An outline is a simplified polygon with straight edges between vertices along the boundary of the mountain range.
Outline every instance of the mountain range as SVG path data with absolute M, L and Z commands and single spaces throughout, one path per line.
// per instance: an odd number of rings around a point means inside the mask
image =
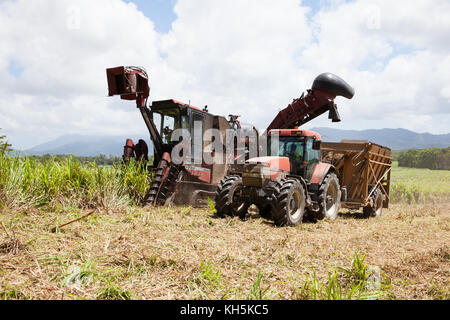
M 394 150 L 422 149 L 434 147 L 445 148 L 450 146 L 450 133 L 437 135 L 428 133 L 419 133 L 404 129 L 371 129 L 359 131 L 353 130 L 343 130 L 326 127 L 317 127 L 310 129 L 321 134 L 323 141 L 334 142 L 338 142 L 342 140 L 367 140 L 390 148 Z
M 417 133 L 409 130 L 401 129 L 372 129 L 359 131 L 353 130 L 343 130 L 326 127 L 317 127 L 310 129 L 321 134 L 323 141 L 336 142 L 343 140 L 367 140 L 385 146 L 389 147 L 394 150 L 420 149 L 434 147 L 446 148 L 450 146 L 450 134 L 443 134 L 437 135 L 426 133 Z M 125 142 L 125 138 L 121 136 L 93 136 L 72 134 L 70 135 L 65 135 L 51 141 L 36 146 L 30 149 L 19 152 L 20 154 L 37 155 L 42 155 L 46 154 L 55 155 L 72 154 L 76 156 L 94 156 L 102 154 L 108 156 L 121 156 Z M 153 153 L 153 149 L 149 139 L 145 139 L 149 146 L 150 153 Z
M 53 140 L 19 152 L 20 154 L 33 155 L 46 155 L 44 154 L 57 155 L 72 154 L 76 156 L 83 156 L 87 157 L 99 155 L 112 156 L 121 156 L 123 152 L 123 148 L 126 138 L 119 136 L 91 136 L 85 135 L 72 134 L 68 135 L 65 135 Z M 150 144 L 148 148 L 152 150 L 152 146 Z

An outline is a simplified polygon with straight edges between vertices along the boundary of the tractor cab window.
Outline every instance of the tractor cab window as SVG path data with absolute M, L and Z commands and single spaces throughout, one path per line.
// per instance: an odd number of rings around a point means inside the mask
M 184 129 L 188 129 L 190 128 L 189 117 L 186 115 L 182 115 L 181 118 L 181 128 Z
M 320 159 L 320 150 L 313 150 L 313 144 L 315 140 L 316 139 L 310 138 L 308 138 L 306 145 L 306 154 L 305 161 L 307 162 L 306 167 L 306 178 L 309 182 L 311 180 L 312 176 L 313 173 L 317 164 L 319 163 Z
M 163 143 L 169 143 L 171 140 L 171 135 L 175 128 L 175 118 L 171 116 L 165 115 L 164 118 L 164 122 L 163 126 L 162 135 Z
M 304 144 L 304 137 L 279 137 L 279 143 L 278 152 L 275 154 L 271 153 L 271 147 L 272 140 L 270 137 L 268 140 L 269 143 L 268 148 L 268 152 L 273 156 L 281 156 L 290 157 L 288 156 L 294 154 L 303 160 Z
M 191 151 L 192 159 L 195 164 L 201 164 L 203 157 L 203 143 L 204 121 L 204 115 L 198 112 L 193 112 L 192 116 L 191 135 Z
M 306 144 L 306 156 L 305 161 L 307 161 L 313 163 L 318 163 L 320 159 L 320 150 L 313 150 L 313 144 L 314 140 L 313 138 L 309 138 Z
M 156 112 L 152 112 L 151 115 L 152 115 L 152 119 L 159 133 L 160 135 L 161 133 L 162 120 L 162 116 L 161 114 Z
M 271 149 L 271 143 L 272 139 L 269 139 L 268 152 L 273 156 L 282 156 L 290 158 L 291 168 L 291 173 L 301 175 L 303 167 L 304 155 L 305 139 L 302 137 L 279 137 L 279 146 L 277 154 L 272 154 Z
M 162 139 L 164 144 L 171 142 L 171 138 L 173 131 L 179 127 L 180 119 L 180 112 L 178 108 L 170 108 L 172 109 L 167 109 L 155 111 L 152 112 L 153 121 Z

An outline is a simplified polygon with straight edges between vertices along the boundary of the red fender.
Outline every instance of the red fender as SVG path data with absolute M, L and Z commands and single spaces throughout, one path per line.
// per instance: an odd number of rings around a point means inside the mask
M 322 184 L 323 181 L 327 175 L 329 173 L 330 169 L 334 168 L 331 164 L 327 163 L 318 163 L 315 168 L 311 179 L 311 184 L 318 184 L 318 185 Z

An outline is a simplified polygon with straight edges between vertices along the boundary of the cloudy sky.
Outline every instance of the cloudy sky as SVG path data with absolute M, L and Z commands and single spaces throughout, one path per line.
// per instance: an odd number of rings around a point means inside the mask
M 133 103 L 107 97 L 105 68 L 123 65 L 144 66 L 150 74 L 151 100 L 159 100 L 173 98 L 199 106 L 207 105 L 212 113 L 227 115 L 231 113 L 242 115 L 242 120 L 264 129 L 278 112 L 309 87 L 317 74 L 331 72 L 342 77 L 356 89 L 354 100 L 338 98 L 337 102 L 343 121 L 338 124 L 330 123 L 325 115 L 306 126 L 330 126 L 343 129 L 404 128 L 420 132 L 449 133 L 450 118 L 450 0 L 391 1 L 387 0 L 342 1 L 330 0 L 132 0 L 0 0 L 0 126 L 15 148 L 24 149 L 68 133 L 99 135 L 148 136 L 145 126 Z

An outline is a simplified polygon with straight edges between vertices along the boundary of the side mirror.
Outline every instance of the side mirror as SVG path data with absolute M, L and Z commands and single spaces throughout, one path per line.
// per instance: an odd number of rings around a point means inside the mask
M 319 140 L 314 140 L 313 143 L 312 149 L 315 150 L 321 150 L 321 141 Z

